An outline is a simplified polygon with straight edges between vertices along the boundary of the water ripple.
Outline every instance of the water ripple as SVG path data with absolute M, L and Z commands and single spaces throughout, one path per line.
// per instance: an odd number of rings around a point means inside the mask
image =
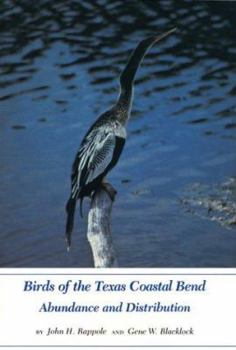
M 198 2 L 166 0 L 154 1 L 135 1 L 107 0 L 56 1 L 40 0 L 36 2 L 3 0 L 0 5 L 0 73 L 1 105 L 0 128 L 1 163 L 0 200 L 2 210 L 0 228 L 2 233 L 1 266 L 89 266 L 91 259 L 85 237 L 85 224 L 81 222 L 75 236 L 76 246 L 69 259 L 66 254 L 63 239 L 64 219 L 64 205 L 69 189 L 69 173 L 73 158 L 82 137 L 95 118 L 115 101 L 119 90 L 118 77 L 132 50 L 141 39 L 176 26 L 177 30 L 171 37 L 152 48 L 146 57 L 136 78 L 134 105 L 128 131 L 130 135 L 124 153 L 111 178 L 119 192 L 113 224 L 115 241 L 118 247 L 121 266 L 235 266 L 235 237 L 231 232 L 221 235 L 225 227 L 216 228 L 196 218 L 194 227 L 192 219 L 182 212 L 174 197 L 177 192 L 186 188 L 186 182 L 203 180 L 211 184 L 224 182 L 223 178 L 230 178 L 235 175 L 236 85 L 235 2 Z M 214 261 L 204 253 L 213 239 L 220 244 L 214 248 Z M 196 244 L 203 249 L 196 252 Z M 142 244 L 132 244 L 138 241 L 137 236 Z M 227 249 L 227 257 L 222 252 Z

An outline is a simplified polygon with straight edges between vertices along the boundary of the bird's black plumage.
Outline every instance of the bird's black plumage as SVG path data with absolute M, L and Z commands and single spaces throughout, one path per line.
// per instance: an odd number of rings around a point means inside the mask
M 124 146 L 126 137 L 126 131 L 125 127 L 130 114 L 132 100 L 133 84 L 136 72 L 147 50 L 155 43 L 174 31 L 173 29 L 158 36 L 154 36 L 146 39 L 140 42 L 130 57 L 127 64 L 120 77 L 120 84 L 121 88 L 119 98 L 116 104 L 108 111 L 102 114 L 95 122 L 88 131 L 83 139 L 73 164 L 71 179 L 71 194 L 66 206 L 67 213 L 66 234 L 67 243 L 69 248 L 71 242 L 71 233 L 73 229 L 74 216 L 76 207 L 76 201 L 80 198 L 81 204 L 84 197 L 89 195 L 98 188 L 102 181 L 110 170 L 116 165 Z

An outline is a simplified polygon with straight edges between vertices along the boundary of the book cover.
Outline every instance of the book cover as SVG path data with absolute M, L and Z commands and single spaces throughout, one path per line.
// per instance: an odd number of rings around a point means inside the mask
M 0 347 L 46 348 L 57 347 L 142 348 L 155 347 L 236 347 L 234 317 L 235 313 L 236 241 L 235 112 L 236 76 L 235 15 L 236 5 L 234 1 L 120 0 L 40 0 L 36 2 L 3 0 L 0 5 L 0 88 L 0 137 L 1 159 L 0 186 Z

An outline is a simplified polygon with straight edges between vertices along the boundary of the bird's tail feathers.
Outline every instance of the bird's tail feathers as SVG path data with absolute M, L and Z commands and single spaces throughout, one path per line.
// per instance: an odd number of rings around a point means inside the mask
M 81 196 L 80 199 L 80 215 L 82 219 L 83 217 L 83 198 L 85 197 Z
M 70 197 L 67 203 L 66 208 L 67 214 L 66 231 L 66 239 L 68 251 L 70 249 L 71 243 L 71 236 L 74 224 L 74 217 L 76 205 L 77 198 Z

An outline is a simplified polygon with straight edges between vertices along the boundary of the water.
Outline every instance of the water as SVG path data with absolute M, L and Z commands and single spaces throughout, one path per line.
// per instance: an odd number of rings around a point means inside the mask
M 64 237 L 65 215 L 64 208 L 69 192 L 70 168 L 81 139 L 88 128 L 100 113 L 109 108 L 116 99 L 118 90 L 118 77 L 131 51 L 142 38 L 178 26 L 178 31 L 150 51 L 137 75 L 133 112 L 128 128 L 129 136 L 120 162 L 110 175 L 109 179 L 118 192 L 113 211 L 113 235 L 120 266 L 135 267 L 236 267 L 236 234 L 235 225 L 221 225 L 207 216 L 195 215 L 198 211 L 186 210 L 183 201 L 188 195 L 188 190 L 198 183 L 206 189 L 219 186 L 235 176 L 236 164 L 236 119 L 236 83 L 235 4 L 231 2 L 149 1 L 92 0 L 80 1 L 57 1 L 17 2 L 6 0 L 1 2 L 0 68 L 1 108 L 0 127 L 1 167 L 0 178 L 0 206 L 1 210 L 0 231 L 0 266 L 12 267 L 83 267 L 92 266 L 91 252 L 86 239 L 86 220 L 77 219 L 71 254 L 66 253 Z

